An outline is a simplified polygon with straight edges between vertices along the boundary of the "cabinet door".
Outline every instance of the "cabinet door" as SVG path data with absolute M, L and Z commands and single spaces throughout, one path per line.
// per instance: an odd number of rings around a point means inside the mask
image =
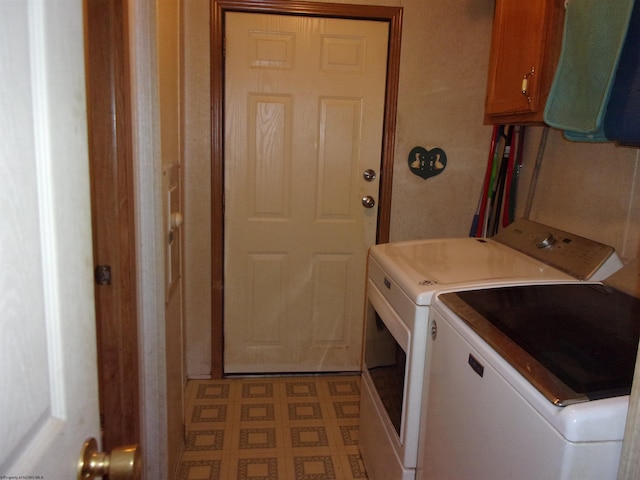
M 490 66 L 490 81 L 488 86 L 486 112 L 489 115 L 513 113 L 537 112 L 539 106 L 538 79 L 541 69 L 545 32 L 545 12 L 548 0 L 529 0 L 525 2 L 508 0 L 498 0 L 496 4 L 492 41 L 492 52 Z M 523 93 L 523 82 L 526 78 L 526 93 Z
M 561 46 L 564 11 L 562 0 L 529 0 L 525 2 L 510 0 L 497 0 L 493 29 L 485 114 L 487 123 L 519 123 L 542 122 L 545 102 L 552 82 Z

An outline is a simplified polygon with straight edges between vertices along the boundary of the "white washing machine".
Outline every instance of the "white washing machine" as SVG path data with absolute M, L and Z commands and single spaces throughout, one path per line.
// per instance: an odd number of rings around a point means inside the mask
M 414 480 L 416 473 L 421 415 L 423 381 L 428 372 L 425 368 L 425 357 L 429 335 L 429 312 L 434 292 L 446 288 L 460 289 L 472 286 L 492 286 L 556 281 L 575 282 L 605 278 L 623 265 L 611 247 L 528 220 L 518 220 L 491 239 L 464 238 L 423 240 L 385 244 L 372 247 L 368 260 L 367 305 L 361 399 L 359 446 L 370 480 Z
M 523 480 L 616 480 L 640 333 L 640 298 L 602 284 L 575 283 L 496 287 L 437 294 L 431 313 L 431 331 L 426 362 L 430 374 L 424 385 L 423 408 L 426 412 L 422 426 L 417 478 L 421 480 L 492 480 L 505 478 Z

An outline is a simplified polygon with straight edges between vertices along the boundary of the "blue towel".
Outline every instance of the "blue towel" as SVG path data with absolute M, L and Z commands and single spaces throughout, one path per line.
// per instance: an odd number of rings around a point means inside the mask
M 549 125 L 566 131 L 565 136 L 571 140 L 598 141 L 606 140 L 603 131 L 603 120 L 616 69 L 626 34 L 634 2 L 633 0 L 569 0 L 566 10 L 563 43 L 558 66 L 547 102 L 544 114 L 545 122 Z
M 634 6 L 625 41 L 610 96 L 604 121 L 604 130 L 607 138 L 625 144 L 640 145 L 640 1 L 637 0 Z

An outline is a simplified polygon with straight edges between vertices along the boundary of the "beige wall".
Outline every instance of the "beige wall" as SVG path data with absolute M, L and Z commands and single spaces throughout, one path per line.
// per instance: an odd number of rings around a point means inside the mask
M 430 237 L 467 236 L 483 180 L 492 128 L 482 124 L 494 0 L 461 0 L 454 2 L 426 0 L 349 0 L 340 3 L 370 4 L 403 7 L 404 11 L 390 236 L 392 241 Z M 559 132 L 552 131 L 549 136 L 531 215 L 532 219 L 544 222 L 614 245 L 628 261 L 636 257 L 639 243 L 639 214 L 636 170 L 639 159 L 638 150 L 607 145 L 578 145 L 563 140 Z M 210 135 L 208 32 L 208 0 L 193 0 L 185 3 L 185 159 L 186 247 L 185 296 L 188 376 L 196 378 L 209 375 L 211 354 L 209 253 L 210 225 L 208 216 Z M 444 148 L 448 159 L 447 169 L 439 176 L 425 180 L 409 172 L 407 160 L 410 150 L 416 146 Z M 529 128 L 518 212 L 522 213 L 542 127 Z
M 188 374 L 190 378 L 207 378 L 211 372 L 211 255 L 210 247 L 211 231 L 210 149 L 210 118 L 209 69 L 210 65 L 209 50 L 209 0 L 191 0 L 183 3 L 184 29 L 184 137 L 183 149 L 185 161 L 184 167 L 185 229 L 185 297 L 186 339 L 187 349 L 185 353 Z
M 484 166 L 492 128 L 482 125 L 493 4 L 493 0 L 469 0 L 453 2 L 423 1 L 403 1 L 404 11 L 403 37 L 399 89 L 397 137 L 392 200 L 391 227 L 390 237 L 391 241 L 428 237 L 467 236 L 481 186 Z M 410 173 L 407 163 L 408 154 L 414 146 L 439 147 L 446 151 L 448 163 L 444 172 L 438 176 L 425 180 Z
M 181 47 L 181 17 L 179 0 L 165 0 L 157 2 L 156 18 L 157 22 L 158 82 L 161 142 L 161 161 L 163 168 L 173 165 L 181 165 L 181 67 L 180 63 Z M 179 276 L 170 292 L 167 288 L 165 302 L 166 381 L 167 401 L 167 426 L 168 470 L 172 475 L 177 465 L 182 444 L 183 430 L 183 397 L 185 377 L 184 370 L 182 280 Z M 164 177 L 162 197 L 165 222 L 165 248 L 167 247 L 168 229 L 167 187 L 170 183 Z M 175 204 L 171 210 L 179 210 Z M 174 234 L 181 235 L 178 229 Z
M 640 242 L 640 180 L 637 172 L 640 159 L 640 150 L 607 143 L 602 144 L 576 143 L 565 140 L 559 130 L 550 129 L 542 161 L 530 218 L 613 246 L 626 263 L 638 257 Z M 542 135 L 542 127 L 528 128 L 525 159 L 518 211 L 523 212 Z

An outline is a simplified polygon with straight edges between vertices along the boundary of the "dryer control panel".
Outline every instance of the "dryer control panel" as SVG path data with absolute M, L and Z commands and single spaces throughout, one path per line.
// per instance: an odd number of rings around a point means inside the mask
M 620 269 L 623 265 L 613 247 L 586 238 L 526 219 L 518 219 L 493 237 L 492 239 L 582 280 L 601 281 Z

